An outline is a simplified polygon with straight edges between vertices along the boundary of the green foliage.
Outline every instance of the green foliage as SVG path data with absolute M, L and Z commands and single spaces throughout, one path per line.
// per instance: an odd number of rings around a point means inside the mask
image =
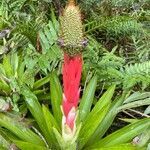
M 117 7 L 121 7 L 125 8 L 132 7 L 132 6 L 136 1 L 137 0 L 132 0 L 124 1 L 126 0 L 119 1 L 121 0 L 112 0 L 111 4 L 113 5 L 111 6 Z
M 43 26 L 43 22 L 42 17 L 41 19 L 40 17 L 35 20 L 37 21 L 34 21 L 31 19 L 30 18 L 26 20 L 19 20 L 16 25 L 14 29 L 12 30 L 12 34 L 13 36 L 9 42 L 13 42 L 15 43 L 14 48 L 16 48 L 16 49 L 20 47 L 26 48 L 29 45 L 27 44 L 31 44 L 35 46 L 36 46 L 37 36 L 38 32 L 41 28 Z
M 105 117 L 102 121 L 99 126 L 94 132 L 92 136 L 90 138 L 87 145 L 91 145 L 92 143 L 96 142 L 103 137 L 106 132 L 109 128 L 113 122 L 118 112 L 117 113 L 117 108 L 123 104 L 124 99 L 126 95 L 126 93 L 123 93 L 122 96 L 116 98 L 112 103 L 110 107 L 109 111 Z
M 16 135 L 19 138 L 23 140 L 34 144 L 38 143 L 40 145 L 44 145 L 44 142 L 31 130 L 26 127 L 22 124 L 16 121 L 15 122 L 15 118 L 13 119 L 10 117 L 1 113 L 0 116 L 0 121 L 1 127 L 5 127 L 6 128 Z
M 3 133 L 2 129 L 0 127 L 0 148 L 3 150 L 4 148 L 4 150 L 9 148 L 11 144 L 9 139 L 7 138 L 6 137 Z
M 95 145 L 88 148 L 95 148 L 99 147 L 112 146 L 116 144 L 121 144 L 130 140 L 134 137 L 136 132 L 141 133 L 145 127 L 146 129 L 150 124 L 148 117 L 147 119 L 144 119 L 140 121 L 129 125 L 111 134 L 98 142 L 99 143 L 93 144 Z M 129 133 L 127 132 L 130 131 Z M 139 125 L 140 123 L 140 127 Z M 132 129 L 134 130 L 131 130 Z
M 28 86 L 32 87 L 34 82 L 34 76 L 37 72 L 34 68 L 30 69 L 31 68 L 26 68 L 25 63 L 26 62 L 22 61 L 22 57 L 20 55 L 19 57 L 17 53 L 11 53 L 13 54 L 9 54 L 3 58 L 3 62 L 4 63 L 0 64 L 0 84 L 0 90 L 2 94 L 2 95 L 11 96 L 12 100 L 12 104 L 14 108 L 14 110 L 18 111 L 18 108 L 17 103 L 20 97 L 19 92 L 20 94 L 20 89 L 23 84 L 27 84 Z
M 59 68 L 61 64 L 60 61 L 62 58 L 62 53 L 56 42 L 58 35 L 59 24 L 53 11 L 51 11 L 51 21 L 47 24 L 43 26 L 43 21 L 38 18 L 34 22 L 30 17 L 26 20 L 22 19 L 18 21 L 15 27 L 11 33 L 12 35 L 9 40 L 5 39 L 4 45 L 0 47 L 0 50 L 2 58 L 0 66 L 0 75 L 1 73 L 0 82 L 0 91 L 3 95 L 7 95 L 9 97 L 2 100 L 8 99 L 12 106 L 14 111 L 19 111 L 18 102 L 21 102 L 21 106 L 24 102 L 20 101 L 21 92 L 20 92 L 23 85 L 28 85 L 29 88 L 34 89 L 35 93 L 39 95 L 48 89 L 40 89 L 45 83 L 49 82 L 50 78 L 48 72 L 53 71 L 56 67 Z M 36 82 L 36 76 L 40 74 L 41 78 L 46 75 L 46 77 Z M 9 48 L 14 50 L 11 52 L 6 51 L 3 49 Z M 13 51 L 18 50 L 18 53 Z M 57 71 L 60 72 L 60 69 Z M 40 27 L 44 26 L 44 28 Z M 9 53 L 5 55 L 5 53 Z M 20 50 L 25 49 L 22 51 Z M 39 84 L 40 81 L 40 86 Z
M 127 98 L 124 102 L 124 105 L 119 107 L 118 110 L 119 111 L 121 111 L 127 109 L 134 108 L 146 105 L 150 105 L 150 94 L 149 96 L 150 93 L 148 92 L 143 93 L 137 92 L 134 93 Z
M 110 38 L 120 38 L 127 37 L 133 35 L 140 35 L 142 32 L 142 27 L 140 23 L 137 23 L 137 21 L 129 17 L 123 16 L 115 16 L 111 18 L 106 18 L 102 17 L 98 20 L 87 23 L 85 27 L 87 31 L 85 32 L 89 33 L 92 32 L 96 30 L 98 30 L 102 32 L 104 32 L 105 35 Z
M 89 114 L 88 112 L 88 114 L 84 122 L 83 121 L 83 126 L 81 131 L 79 135 L 79 139 L 81 140 L 80 147 L 82 147 L 88 140 L 95 131 L 99 126 L 99 125 L 102 121 L 108 112 L 111 102 L 111 99 L 113 95 L 115 88 L 115 86 L 113 86 L 109 88 L 106 93 L 105 92 L 101 98 L 100 98 L 95 106 Z M 91 89 L 88 91 L 92 91 Z M 86 131 L 90 130 L 89 131 L 89 132 Z
M 87 75 L 89 71 L 93 73 L 91 74 L 97 73 L 99 78 L 98 79 L 99 81 L 104 82 L 105 82 L 106 85 L 110 83 L 122 84 L 124 89 L 130 89 L 134 87 L 136 85 L 141 85 L 141 89 L 144 89 L 148 87 L 150 82 L 149 79 L 149 72 L 150 68 L 149 61 L 147 61 L 139 63 L 130 64 L 126 65 L 125 63 L 125 59 L 121 57 L 119 57 L 115 54 L 117 50 L 118 46 L 115 46 L 112 50 L 111 52 L 106 51 L 100 44 L 93 40 L 89 45 L 87 48 L 88 52 L 85 53 L 85 62 L 84 71 L 85 71 Z M 102 52 L 99 52 L 98 49 L 101 49 Z M 92 40 L 92 38 L 88 38 L 91 40 Z M 94 43 L 93 45 L 91 44 Z M 89 69 L 90 67 L 90 71 Z
M 124 67 L 126 68 L 122 70 L 122 75 L 124 79 L 123 80 L 124 87 L 129 88 L 133 87 L 134 85 L 138 83 L 142 83 L 142 87 L 144 88 L 148 87 L 148 86 L 150 82 L 149 78 L 150 76 L 150 63 L 148 60 L 147 62 L 139 63 L 137 63 L 133 65 L 128 65 Z
M 95 75 L 91 80 L 89 84 L 85 90 L 81 101 L 79 109 L 80 111 L 80 119 L 81 121 L 85 119 L 90 111 L 91 109 L 91 108 L 93 101 L 95 90 L 96 90 L 97 78 Z
M 33 94 L 27 89 L 22 89 L 22 92 L 24 93 L 22 93 L 25 98 L 27 105 L 27 106 L 35 119 L 41 130 L 45 139 L 50 146 L 55 142 L 54 135 L 53 136 L 52 132 L 48 132 L 49 130 L 47 129 L 49 129 L 47 125 L 48 125 L 45 119 L 46 119 L 43 113 L 43 111 L 37 99 L 34 94 Z
M 16 141 L 13 142 L 19 147 L 17 148 L 20 148 L 22 150 L 27 150 L 28 149 L 33 150 L 35 149 L 40 150 L 48 150 L 46 147 L 37 145 L 38 144 L 33 144 L 28 142 Z
M 83 67 L 81 89 L 83 89 L 81 101 L 79 105 L 79 111 L 77 121 L 77 132 L 72 141 L 67 142 L 62 138 L 61 127 L 62 114 L 61 109 L 62 97 L 61 76 L 57 77 L 61 72 L 62 51 L 57 44 L 59 28 L 58 15 L 61 11 L 61 7 L 67 2 L 64 0 L 57 1 L 45 0 L 42 1 L 38 0 L 31 1 L 27 0 L 1 0 L 0 3 L 0 149 L 5 150 L 10 149 L 15 146 L 23 150 L 36 148 L 44 150 L 55 149 L 65 149 L 71 146 L 71 150 L 75 148 L 77 144 L 79 149 L 121 150 L 147 149 L 149 142 L 149 129 L 150 99 L 149 92 L 141 92 L 144 91 L 149 91 L 150 75 L 150 64 L 149 60 L 150 56 L 150 31 L 149 27 L 150 23 L 150 5 L 149 0 L 88 0 L 84 1 L 80 0 L 78 2 L 83 13 L 83 24 L 85 28 L 85 35 L 89 42 L 88 46 L 83 52 L 83 57 L 84 63 Z M 121 116 L 121 120 L 131 123 L 123 128 L 119 126 L 121 121 L 117 118 Z M 124 118 L 124 113 L 134 119 Z M 117 123 L 117 129 L 112 127 Z M 138 116 L 147 117 L 145 120 Z M 114 85 L 116 83 L 116 90 L 114 91 Z M 139 139 L 138 143 L 135 138 Z
M 63 97 L 62 97 L 63 95 L 61 86 L 58 78 L 57 77 L 57 76 L 54 72 L 50 77 L 50 92 L 51 100 L 52 108 L 54 116 L 56 119 L 58 124 L 60 125 L 62 120 L 62 116 L 61 107 Z
M 122 66 L 123 68 L 124 61 L 125 63 L 124 59 L 115 55 L 115 50 L 116 52 L 117 47 L 114 47 L 111 52 L 106 51 L 102 46 L 101 48 L 97 42 L 93 43 L 96 45 L 97 43 L 97 47 L 95 46 L 92 50 L 91 48 L 91 44 L 89 43 L 87 50 L 89 50 L 86 55 L 88 55 L 85 58 L 85 72 L 90 71 L 94 74 L 95 73 L 99 74 L 98 75 L 98 81 L 100 81 L 99 83 L 103 81 L 107 84 L 113 83 L 113 82 L 117 83 L 121 81 L 120 79 L 121 77 L 121 72 L 119 70 Z M 97 48 L 99 46 L 101 51 L 98 51 Z
M 57 123 L 59 116 L 54 115 L 55 111 L 51 112 L 45 105 L 41 106 L 36 96 L 26 87 L 22 88 L 22 93 L 25 99 L 27 106 L 35 120 L 36 126 L 32 125 L 33 130 L 34 129 L 35 133 L 30 129 L 28 129 L 25 123 L 20 122 L 6 114 L 2 113 L 0 115 L 0 126 L 10 131 L 9 135 L 6 134 L 6 137 L 11 141 L 18 147 L 23 150 L 26 149 L 31 149 L 35 148 L 40 149 L 64 149 L 72 147 L 72 149 L 78 143 L 78 149 L 98 149 L 121 148 L 123 147 L 133 150 L 136 146 L 128 143 L 136 136 L 143 132 L 142 131 L 150 126 L 150 119 L 148 118 L 142 119 L 124 127 L 110 134 L 105 137 L 101 137 L 101 139 L 95 137 L 95 131 L 99 136 L 101 132 L 104 134 L 112 123 L 112 119 L 113 120 L 117 113 L 117 109 L 121 106 L 126 94 L 123 94 L 122 98 L 117 97 L 115 101 L 112 104 L 111 100 L 114 94 L 115 86 L 111 86 L 102 96 L 99 100 L 95 105 L 90 111 L 87 116 L 83 121 L 78 120 L 77 131 L 75 135 L 70 144 L 70 141 L 66 141 L 62 138 L 60 130 L 61 125 Z M 89 89 L 89 93 L 94 90 L 89 88 L 91 84 L 95 77 L 88 83 L 87 88 Z M 52 86 L 51 89 L 52 91 L 56 89 L 58 85 L 59 81 L 57 81 L 58 83 Z M 104 133 L 98 129 L 104 128 L 107 123 L 109 125 L 105 129 Z M 94 142 L 89 144 L 91 137 L 96 140 Z M 56 74 L 52 74 L 51 77 L 52 79 L 56 78 Z M 59 91 L 55 92 L 55 93 L 59 95 Z M 145 144 L 142 145 L 145 146 Z

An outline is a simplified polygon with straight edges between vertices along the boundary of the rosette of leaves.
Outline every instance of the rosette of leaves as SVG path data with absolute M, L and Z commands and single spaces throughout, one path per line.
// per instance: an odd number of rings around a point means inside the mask
M 31 113 L 35 121 L 34 126 L 33 125 L 28 126 L 20 120 L 14 119 L 7 114 L 3 113 L 0 113 L 0 126 L 3 127 L 3 131 L 2 138 L 4 142 L 0 142 L 2 149 L 8 149 L 9 145 L 6 141 L 13 143 L 17 147 L 22 150 L 30 149 L 31 150 L 35 148 L 39 150 L 60 149 L 69 150 L 69 145 L 76 144 L 79 150 L 97 149 L 104 150 L 116 149 L 133 150 L 138 149 L 138 147 L 132 144 L 131 142 L 133 138 L 140 134 L 145 130 L 149 128 L 150 124 L 150 118 L 141 119 L 134 122 L 112 133 L 107 134 L 107 136 L 104 136 L 106 132 L 111 125 L 117 113 L 118 108 L 121 106 L 127 94 L 123 94 L 120 96 L 115 97 L 113 102 L 111 100 L 114 94 L 115 87 L 114 85 L 110 86 L 104 94 L 100 98 L 94 106 L 92 106 L 97 83 L 97 77 L 95 76 L 91 79 L 84 91 L 79 106 L 79 111 L 77 120 L 77 128 L 78 132 L 74 136 L 73 141 L 64 141 L 61 135 L 61 120 L 62 114 L 60 106 L 62 102 L 62 91 L 60 83 L 57 74 L 53 73 L 50 78 L 50 94 L 52 110 L 45 105 L 40 105 L 37 98 L 27 87 L 23 87 L 21 91 L 24 96 L 27 106 Z M 147 146 L 147 142 L 139 148 L 139 150 Z

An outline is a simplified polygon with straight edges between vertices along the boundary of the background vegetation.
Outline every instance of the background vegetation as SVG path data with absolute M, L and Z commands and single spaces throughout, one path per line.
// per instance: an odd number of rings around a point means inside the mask
M 116 84 L 115 96 L 120 96 L 125 94 L 123 105 L 118 108 L 118 114 L 110 129 L 101 136 L 105 136 L 110 133 L 124 126 L 129 122 L 133 122 L 133 119 L 149 118 L 150 110 L 150 36 L 150 0 L 78 0 L 78 3 L 81 9 L 85 33 L 85 36 L 88 40 L 88 45 L 83 51 L 84 66 L 82 74 L 82 79 L 81 88 L 84 92 L 93 75 L 97 75 L 97 84 L 93 98 L 92 108 L 94 107 L 99 98 L 111 85 Z M 33 125 L 36 133 L 36 124 L 31 116 L 31 113 L 35 117 L 30 109 L 29 113 L 26 102 L 26 95 L 30 93 L 24 93 L 24 89 L 28 89 L 31 93 L 35 95 L 41 104 L 46 104 L 51 110 L 52 106 L 51 101 L 53 95 L 50 91 L 52 85 L 49 87 L 49 82 L 53 73 L 56 73 L 62 83 L 61 68 L 63 61 L 63 53 L 58 45 L 59 33 L 59 18 L 66 3 L 65 0 L 7 0 L 1 0 L 0 3 L 0 111 L 1 113 L 0 118 L 3 118 L 1 115 L 11 116 L 15 120 L 19 120 L 27 126 Z M 7 127 L 4 128 L 0 127 L 0 144 L 4 148 L 14 146 L 10 140 L 14 135 L 8 135 Z M 133 142 L 140 145 L 147 143 L 147 148 L 150 141 L 150 137 L 143 133 L 139 138 L 143 135 L 144 142 L 138 143 L 135 138 Z M 7 121 L 12 122 L 7 118 L 5 118 Z

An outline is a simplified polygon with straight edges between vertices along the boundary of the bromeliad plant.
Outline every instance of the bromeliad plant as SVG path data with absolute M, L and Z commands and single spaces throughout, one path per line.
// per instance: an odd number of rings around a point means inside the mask
M 1 149 L 10 149 L 12 143 L 22 150 L 31 150 L 36 148 L 38 150 L 60 149 L 65 150 L 81 150 L 83 149 L 88 150 L 94 149 L 107 150 L 116 149 L 133 150 L 137 148 L 136 146 L 131 143 L 132 139 L 136 136 L 140 134 L 150 126 L 150 118 L 137 120 L 133 123 L 122 128 L 106 136 L 104 136 L 106 132 L 111 125 L 116 115 L 126 96 L 124 92 L 121 97 L 116 97 L 113 103 L 111 100 L 114 94 L 115 85 L 110 86 L 107 90 L 93 107 L 93 101 L 97 83 L 97 75 L 92 78 L 83 92 L 81 100 L 79 105 L 80 89 L 79 85 L 80 83 L 83 60 L 81 52 L 86 44 L 86 40 L 84 38 L 82 29 L 81 16 L 79 9 L 75 4 L 73 0 L 70 0 L 61 17 L 61 37 L 59 41 L 64 51 L 63 78 L 63 92 L 58 78 L 56 74 L 52 73 L 50 77 L 50 88 L 51 106 L 52 110 L 49 110 L 47 106 L 43 105 L 41 106 L 37 98 L 29 88 L 24 85 L 20 89 L 29 110 L 35 120 L 35 124 L 30 124 L 22 121 L 13 115 L 0 113 L 0 127 L 1 139 L 0 143 Z
M 63 113 L 62 124 L 62 135 L 65 141 L 67 142 L 71 140 L 72 142 L 72 138 L 74 138 L 76 132 L 77 132 L 76 128 L 76 124 L 75 122 L 77 117 L 77 113 L 76 109 L 78 105 L 80 93 L 80 89 L 79 86 L 81 77 L 82 65 L 82 56 L 81 51 L 84 47 L 83 28 L 81 20 L 81 15 L 78 6 L 75 6 L 75 4 L 74 0 L 69 0 L 68 4 L 63 12 L 63 13 L 60 19 L 61 25 L 61 37 L 60 41 L 63 43 L 60 43 L 64 51 L 64 55 L 63 74 L 63 85 L 64 89 L 63 98 L 62 109 Z M 76 148 L 76 145 L 73 146 Z
M 107 131 L 107 136 L 104 136 L 106 132 L 111 125 L 121 106 L 125 98 L 125 94 L 115 97 L 113 102 L 111 100 L 114 94 L 115 86 L 113 85 L 105 92 L 93 107 L 92 106 L 94 98 L 94 94 L 96 89 L 97 77 L 95 76 L 91 79 L 84 91 L 78 109 L 78 116 L 75 110 L 73 109 L 70 114 L 71 114 L 66 122 L 63 122 L 66 128 L 61 125 L 62 120 L 62 116 L 67 117 L 62 115 L 60 106 L 62 103 L 62 91 L 60 83 L 57 74 L 53 73 L 50 78 L 50 90 L 51 102 L 52 110 L 45 105 L 40 105 L 36 96 L 26 87 L 22 87 L 22 94 L 26 102 L 27 106 L 31 113 L 35 121 L 34 124 L 26 121 L 14 115 L 6 113 L 0 113 L 0 132 L 1 133 L 0 142 L 1 149 L 9 149 L 12 145 L 16 145 L 19 149 L 24 150 L 30 149 L 31 150 L 35 149 L 42 150 L 56 149 L 69 150 L 71 149 L 88 150 L 94 149 L 107 150 L 113 149 L 134 150 L 139 148 L 135 145 L 131 143 L 132 139 L 144 131 L 149 131 L 150 123 L 150 118 L 140 119 L 142 120 L 136 120 L 132 123 L 114 132 L 109 134 Z M 144 148 L 147 144 L 147 142 L 138 149 Z M 72 117 L 73 119 L 73 129 L 72 124 L 70 124 Z M 75 111 L 75 121 L 74 118 L 74 113 L 71 113 Z

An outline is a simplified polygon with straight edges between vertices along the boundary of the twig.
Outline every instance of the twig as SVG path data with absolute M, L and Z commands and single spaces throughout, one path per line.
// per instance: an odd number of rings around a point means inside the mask
M 136 117 L 135 117 L 131 114 L 128 112 L 124 110 L 123 113 L 124 113 L 133 118 L 136 119 Z
M 150 116 L 140 112 L 141 111 L 137 111 L 133 109 L 126 109 L 128 110 L 138 114 L 145 117 L 150 118 Z

